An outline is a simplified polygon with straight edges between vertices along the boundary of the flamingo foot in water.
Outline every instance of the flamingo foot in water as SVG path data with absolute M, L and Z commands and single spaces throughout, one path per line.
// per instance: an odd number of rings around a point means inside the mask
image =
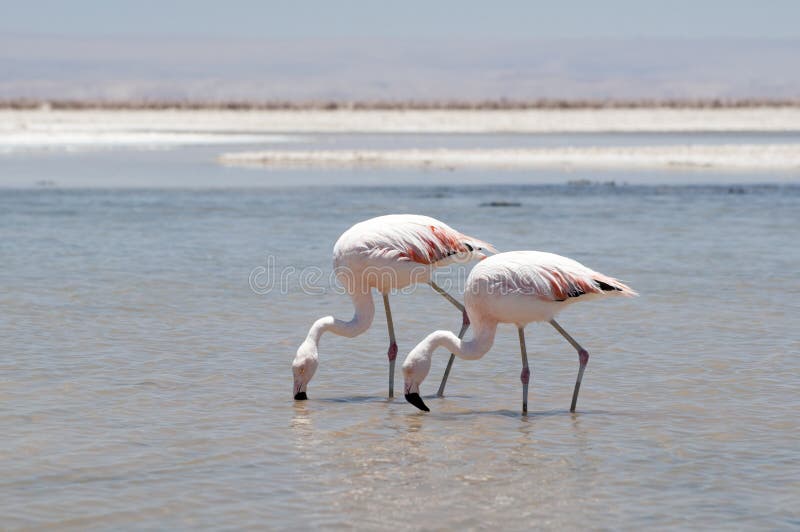
M 573 396 L 570 408 L 570 412 L 574 413 L 576 409 L 577 400 L 584 372 L 587 365 L 588 364 L 589 354 L 585 349 L 582 348 L 578 350 L 579 362 L 579 369 L 573 394 Z

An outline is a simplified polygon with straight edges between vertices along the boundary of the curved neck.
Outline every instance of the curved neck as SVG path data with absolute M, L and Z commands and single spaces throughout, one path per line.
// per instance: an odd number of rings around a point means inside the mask
M 487 353 L 493 344 L 497 326 L 497 322 L 473 322 L 474 327 L 473 332 L 473 339 L 466 341 L 459 339 L 456 335 L 449 331 L 435 331 L 423 340 L 425 356 L 430 359 L 434 351 L 439 347 L 443 347 L 460 358 L 468 360 L 473 360 L 478 359 Z
M 354 337 L 359 335 L 366 331 L 371 325 L 375 311 L 374 304 L 370 290 L 358 290 L 351 294 L 354 307 L 354 317 L 349 321 L 345 321 L 329 316 L 318 319 L 312 326 L 309 331 L 307 337 L 307 341 L 311 341 L 314 345 L 318 345 L 321 337 L 326 332 L 331 332 L 337 335 L 347 337 Z

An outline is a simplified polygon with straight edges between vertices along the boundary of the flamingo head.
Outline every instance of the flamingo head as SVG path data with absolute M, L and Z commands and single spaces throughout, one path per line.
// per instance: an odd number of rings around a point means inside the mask
M 292 366 L 294 381 L 294 396 L 295 400 L 303 400 L 307 399 L 306 390 L 307 385 L 313 376 L 318 366 L 318 354 L 316 346 L 311 342 L 307 340 L 299 347 Z
M 417 345 L 409 354 L 404 361 L 402 367 L 405 383 L 405 397 L 407 401 L 423 411 L 430 411 L 419 394 L 419 387 L 428 374 L 431 366 L 431 358 L 430 353 L 426 354 L 424 349 Z

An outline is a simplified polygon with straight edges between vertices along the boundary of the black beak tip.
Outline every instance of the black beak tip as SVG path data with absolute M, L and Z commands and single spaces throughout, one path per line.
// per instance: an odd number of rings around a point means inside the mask
M 308 399 L 307 395 L 305 391 L 301 392 L 298 392 L 294 397 L 295 400 L 306 400 Z
M 418 393 L 411 393 L 409 394 L 405 394 L 405 399 L 411 404 L 415 406 L 419 409 L 423 411 L 430 412 L 429 408 L 427 407 Z

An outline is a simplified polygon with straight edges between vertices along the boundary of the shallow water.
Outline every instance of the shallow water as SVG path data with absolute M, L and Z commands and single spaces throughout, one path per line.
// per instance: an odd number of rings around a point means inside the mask
M 326 179 L 379 181 L 399 186 L 411 172 L 294 172 L 270 174 L 279 184 L 315 183 L 306 187 L 204 189 L 152 188 L 0 189 L 0 434 L 0 513 L 2 527 L 136 528 L 498 528 L 797 528 L 800 524 L 799 328 L 800 192 L 797 176 L 783 176 L 770 186 L 759 176 L 684 174 L 603 175 L 617 185 L 564 185 L 587 175 L 548 172 L 546 185 L 524 173 L 501 174 L 502 186 L 458 186 L 463 175 L 480 182 L 481 174 L 425 173 L 414 186 L 351 187 L 320 184 Z M 642 297 L 574 305 L 558 321 L 592 352 L 576 414 L 567 412 L 578 363 L 574 352 L 549 325 L 529 325 L 526 336 L 533 373 L 529 416 L 521 416 L 520 358 L 515 328 L 501 325 L 494 348 L 479 362 L 456 361 L 444 400 L 433 397 L 448 355 L 439 351 L 422 390 L 432 411 L 424 415 L 402 400 L 387 401 L 386 329 L 380 301 L 372 329 L 357 340 L 326 336 L 307 403 L 292 401 L 290 362 L 309 325 L 321 315 L 351 316 L 349 301 L 322 281 L 310 283 L 322 293 L 303 292 L 300 269 L 314 266 L 329 274 L 332 242 L 352 223 L 387 212 L 422 212 L 494 243 L 501 250 L 532 248 L 564 254 L 629 283 Z M 113 163 L 131 188 L 139 175 L 152 177 L 157 154 L 8 157 L 6 183 L 39 179 L 81 184 L 81 167 L 114 185 Z M 427 287 L 392 298 L 401 360 L 414 344 L 435 328 L 457 329 L 461 317 Z M 263 178 L 266 172 L 213 168 L 190 150 L 165 155 L 163 180 L 173 187 L 222 175 L 237 183 Z M 251 272 L 272 265 L 286 276 L 264 295 L 250 288 Z M 519 207 L 480 207 L 486 201 L 519 201 Z M 704 181 L 709 185 L 663 186 L 663 182 Z M 439 281 L 459 280 L 457 272 Z

